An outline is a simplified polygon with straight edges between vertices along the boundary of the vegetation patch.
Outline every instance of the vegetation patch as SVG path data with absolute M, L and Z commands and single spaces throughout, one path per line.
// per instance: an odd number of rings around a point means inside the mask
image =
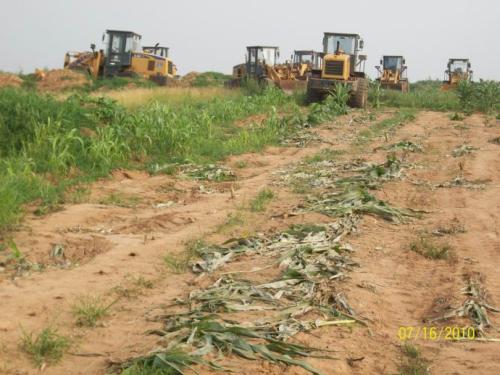
M 418 347 L 414 345 L 409 343 L 405 343 L 402 347 L 402 361 L 399 367 L 399 375 L 425 375 L 429 374 L 429 370 L 430 366 L 428 361 L 423 357 Z
M 418 239 L 411 242 L 409 246 L 411 251 L 413 251 L 429 259 L 440 260 L 444 259 L 448 259 L 452 250 L 448 244 L 439 244 L 432 240 L 424 237 L 419 237 Z
M 274 197 L 275 196 L 274 192 L 271 189 L 265 188 L 261 190 L 260 190 L 256 197 L 250 202 L 250 210 L 254 212 L 260 212 L 264 211 L 266 207 Z
M 357 140 L 357 144 L 362 144 L 367 142 L 374 138 L 387 133 L 399 126 L 415 119 L 416 110 L 409 108 L 403 108 L 397 112 L 394 116 L 383 120 L 378 122 L 366 129 L 360 131 Z
M 90 296 L 84 296 L 79 299 L 73 307 L 73 314 L 76 319 L 76 325 L 84 327 L 90 327 L 92 328 L 97 326 L 100 320 L 101 320 L 108 315 L 110 309 L 118 300 L 108 303 L 100 297 L 94 296 L 88 295 Z
M 23 332 L 21 343 L 22 350 L 29 355 L 33 362 L 38 367 L 48 364 L 47 365 L 55 364 L 60 361 L 69 345 L 69 340 L 65 337 L 59 334 L 55 329 L 48 327 L 36 334 L 32 332 L 31 333 Z

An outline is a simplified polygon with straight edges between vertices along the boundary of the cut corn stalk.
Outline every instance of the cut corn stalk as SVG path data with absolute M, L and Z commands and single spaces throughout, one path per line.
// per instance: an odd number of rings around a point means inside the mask
M 361 214 L 370 214 L 375 216 L 379 216 L 386 220 L 398 223 L 406 222 L 410 218 L 419 217 L 421 212 L 410 209 L 400 208 L 394 207 L 368 193 L 364 188 L 356 188 L 334 193 L 328 193 L 324 194 L 318 198 L 314 197 L 309 198 L 309 203 L 307 207 L 309 210 L 323 213 L 330 216 L 341 216 L 350 215 L 354 213 Z

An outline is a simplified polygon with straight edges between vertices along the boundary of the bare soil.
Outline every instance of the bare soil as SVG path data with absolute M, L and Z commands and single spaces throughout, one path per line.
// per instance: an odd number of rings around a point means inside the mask
M 377 147 L 387 144 L 384 135 L 360 146 L 355 144 L 356 134 L 373 123 L 368 120 L 358 121 L 361 112 L 353 112 L 317 129 L 324 142 L 304 148 L 271 147 L 259 154 L 245 154 L 225 161 L 239 177 L 235 182 L 213 183 L 198 182 L 167 176 L 150 176 L 142 172 L 118 171 L 110 178 L 93 184 L 85 203 L 66 205 L 61 210 L 39 218 L 28 214 L 21 228 L 12 235 L 19 248 L 30 261 L 47 265 L 43 271 L 16 276 L 4 270 L 0 275 L 0 374 L 35 374 L 39 372 L 19 347 L 21 331 L 37 331 L 50 325 L 71 338 L 72 347 L 60 363 L 43 369 L 46 374 L 105 374 L 107 361 L 143 354 L 155 348 L 157 337 L 145 335 L 145 331 L 159 326 L 146 319 L 163 305 L 214 279 L 215 275 L 199 280 L 189 272 L 177 274 L 164 267 L 163 255 L 183 253 L 187 241 L 202 238 L 210 242 L 222 242 L 232 237 L 249 235 L 256 232 L 271 233 L 295 223 L 332 221 L 323 215 L 310 213 L 290 217 L 290 213 L 305 197 L 273 184 L 277 171 L 325 148 L 346 151 L 337 157 L 342 160 L 361 158 L 374 162 L 384 162 L 387 152 Z M 401 362 L 401 342 L 397 335 L 400 326 L 424 327 L 430 318 L 438 316 L 449 306 L 458 307 L 466 298 L 460 293 L 469 274 L 480 274 L 491 305 L 500 306 L 500 222 L 500 170 L 498 166 L 500 147 L 487 141 L 500 135 L 499 123 L 485 121 L 485 116 L 475 114 L 460 122 L 451 121 L 447 113 L 420 112 L 415 120 L 398 128 L 386 137 L 389 143 L 407 140 L 422 144 L 424 152 L 405 154 L 406 161 L 416 165 L 404 179 L 386 183 L 375 195 L 396 205 L 427 211 L 422 217 L 405 224 L 395 225 L 371 216 L 364 216 L 357 233 L 348 239 L 355 249 L 354 258 L 360 265 L 339 286 L 356 312 L 366 320 L 368 327 L 328 327 L 296 336 L 297 341 L 311 346 L 335 350 L 336 360 L 308 359 L 309 363 L 327 374 L 394 374 Z M 424 357 L 431 362 L 431 374 L 500 374 L 500 343 L 473 341 L 456 342 L 417 339 L 413 343 L 421 347 Z M 120 297 L 101 326 L 91 329 L 77 328 L 71 308 L 82 295 L 101 295 L 111 301 Z M 438 239 L 452 248 L 452 256 L 447 260 L 428 259 L 410 250 L 410 242 L 441 227 L 451 227 L 459 222 L 466 232 L 447 234 Z M 240 369 L 240 374 L 305 374 L 302 369 L 245 361 L 231 356 L 228 363 Z M 248 203 L 264 186 L 273 189 L 277 196 L 263 213 L 249 212 Z M 452 180 L 455 176 L 484 181 L 485 189 L 449 188 L 432 188 L 437 184 Z M 250 269 L 263 263 L 263 259 L 244 257 L 224 267 L 221 271 Z M 478 151 L 456 158 L 452 156 L 452 150 L 464 143 L 477 147 Z M 488 337 L 499 338 L 500 314 L 490 314 L 492 327 L 487 330 Z M 243 211 L 244 224 L 232 226 L 226 223 L 229 215 Z M 134 281 L 139 275 L 154 282 L 152 289 L 139 288 Z M 50 255 L 57 244 L 64 248 L 64 257 L 56 259 Z M 457 319 L 440 325 L 470 325 L 470 321 Z M 378 114 L 376 121 L 391 115 L 391 111 Z
M 55 70 L 50 70 L 43 73 L 37 83 L 37 88 L 42 91 L 59 91 L 68 89 L 77 88 L 84 86 L 90 83 L 88 75 L 83 72 L 77 72 L 72 70 L 66 69 L 53 69 Z
M 14 74 L 4 73 L 0 72 L 0 88 L 3 87 L 19 87 L 22 85 L 23 81 L 21 78 Z

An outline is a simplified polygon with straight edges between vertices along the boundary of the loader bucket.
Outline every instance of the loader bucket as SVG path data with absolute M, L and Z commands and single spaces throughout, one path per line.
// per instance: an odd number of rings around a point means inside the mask
M 295 91 L 301 90 L 305 90 L 307 86 L 307 81 L 305 80 L 280 80 L 278 87 L 282 89 L 284 92 L 292 94 Z

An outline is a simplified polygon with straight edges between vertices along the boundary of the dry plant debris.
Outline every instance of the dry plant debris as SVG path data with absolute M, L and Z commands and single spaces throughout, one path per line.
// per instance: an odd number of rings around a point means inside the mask
M 500 313 L 500 309 L 494 307 L 489 303 L 487 301 L 487 292 L 485 288 L 478 277 L 471 276 L 466 281 L 466 285 L 462 290 L 462 294 L 468 297 L 463 303 L 463 304 L 440 317 L 434 319 L 431 321 L 441 321 L 451 319 L 457 317 L 466 317 L 470 319 L 478 335 L 485 336 L 485 329 L 492 326 L 491 322 L 488 316 L 488 311 L 493 312 Z
M 462 144 L 454 149 L 452 152 L 452 156 L 455 157 L 459 157 L 470 154 L 475 151 L 479 149 L 475 147 L 470 145 Z
M 192 179 L 199 180 L 213 181 L 217 182 L 226 181 L 231 181 L 236 179 L 234 172 L 229 168 L 221 165 L 211 164 L 202 165 L 194 164 L 188 164 L 168 163 L 170 164 L 159 165 L 157 164 L 152 166 L 151 171 L 153 173 L 169 173 L 178 172 L 182 176 Z
M 356 264 L 349 258 L 353 248 L 341 242 L 342 238 L 355 230 L 358 217 L 353 215 L 327 225 L 298 225 L 269 237 L 234 240 L 231 246 L 199 246 L 197 250 L 202 257 L 201 261 L 194 264 L 194 272 L 213 271 L 238 255 L 252 253 L 276 258 L 273 265 L 281 270 L 279 276 L 265 282 L 237 279 L 224 274 L 210 287 L 192 291 L 185 299 L 175 300 L 176 305 L 189 307 L 187 311 L 160 315 L 154 319 L 163 323 L 163 327 L 149 332 L 162 336 L 165 348 L 120 364 L 120 368 L 147 365 L 165 369 L 176 369 L 181 373 L 183 367 L 199 364 L 221 370 L 228 370 L 216 361 L 211 362 L 203 359 L 208 354 L 218 352 L 220 357 L 231 354 L 252 360 L 259 359 L 274 363 L 299 366 L 313 374 L 321 373 L 301 359 L 309 357 L 333 358 L 323 350 L 288 342 L 295 334 L 334 325 L 352 325 L 360 321 L 342 293 L 336 293 L 334 284 Z M 262 311 L 266 313 L 253 320 L 244 321 L 237 314 L 250 311 Z M 161 359 L 170 358 L 172 353 L 178 353 L 178 361 Z M 231 313 L 230 318 L 224 317 L 227 313 Z
M 390 145 L 378 147 L 373 150 L 375 151 L 380 150 L 393 151 L 391 152 L 398 151 L 403 151 L 415 153 L 416 152 L 420 153 L 423 152 L 423 147 L 420 145 L 407 140 L 405 140 Z
M 434 186 L 434 187 L 439 188 L 449 188 L 460 187 L 473 190 L 481 190 L 485 188 L 486 186 L 483 180 L 475 181 L 470 181 L 462 177 L 458 176 L 453 179 L 453 180 L 441 183 Z

